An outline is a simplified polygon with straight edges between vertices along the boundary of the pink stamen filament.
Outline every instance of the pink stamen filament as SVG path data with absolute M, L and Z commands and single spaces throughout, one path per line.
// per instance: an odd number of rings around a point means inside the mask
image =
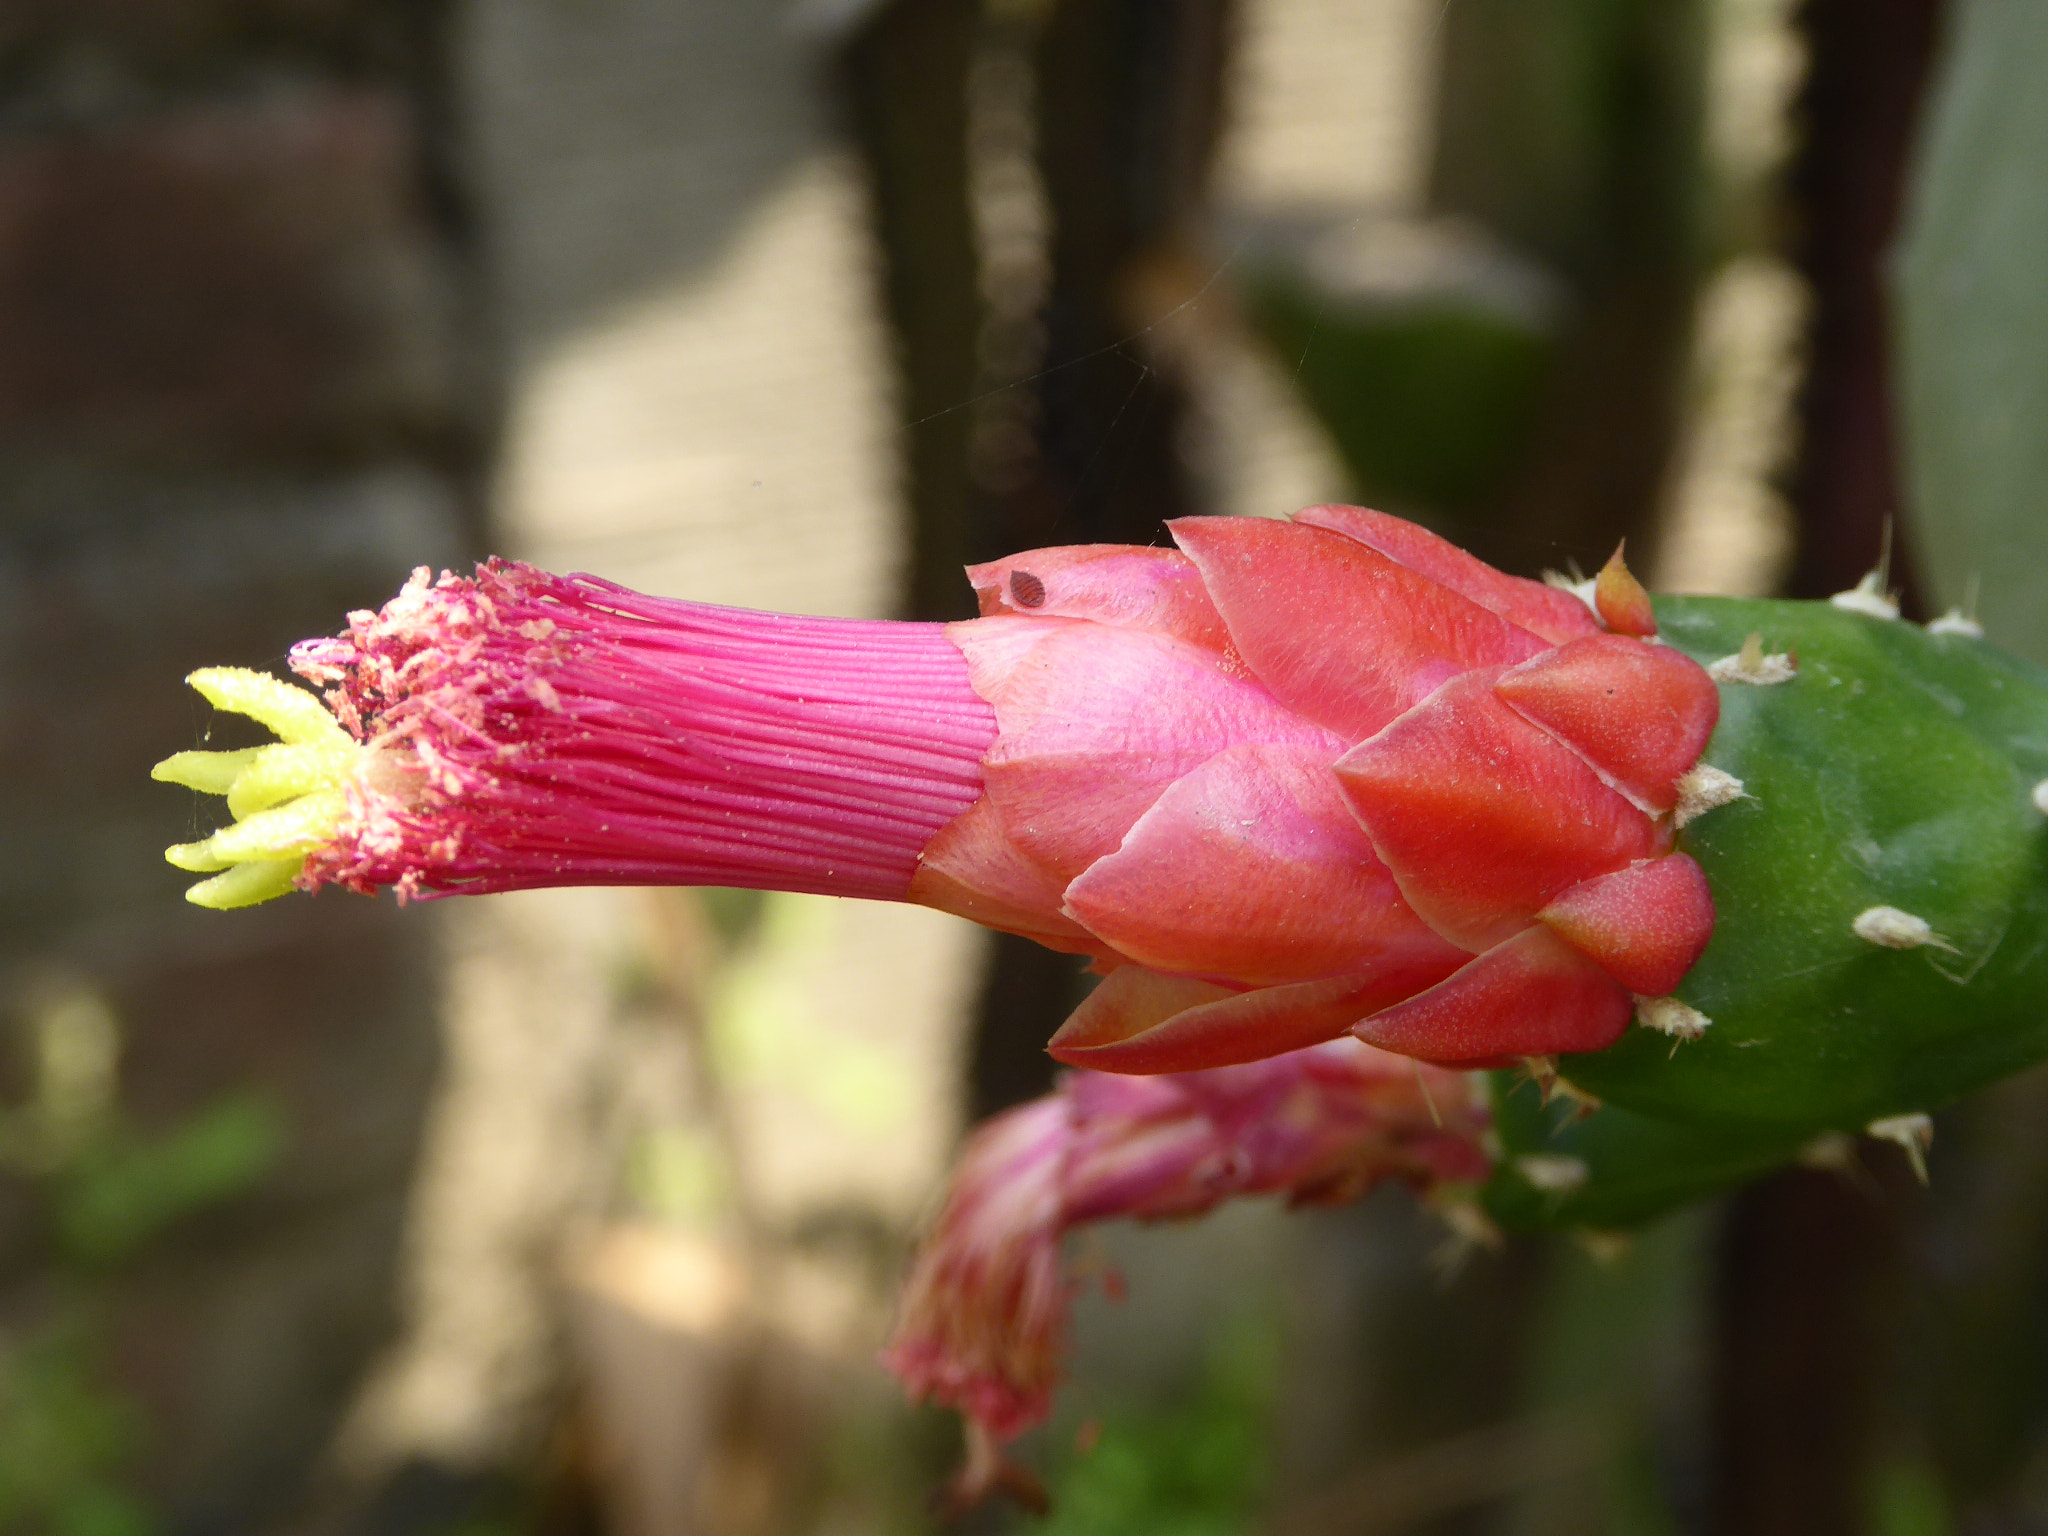
M 545 884 L 721 884 L 900 899 L 926 842 L 981 793 L 980 762 L 995 734 L 994 712 L 969 687 L 965 662 L 940 625 L 788 617 L 647 597 L 590 577 L 556 578 L 520 565 L 493 563 L 471 580 L 417 581 L 380 615 L 353 615 L 348 635 L 298 647 L 293 665 L 320 683 L 359 738 L 385 746 L 417 789 L 401 797 L 359 784 L 341 840 L 308 862 L 309 883 L 396 884 L 415 894 L 509 890 Z

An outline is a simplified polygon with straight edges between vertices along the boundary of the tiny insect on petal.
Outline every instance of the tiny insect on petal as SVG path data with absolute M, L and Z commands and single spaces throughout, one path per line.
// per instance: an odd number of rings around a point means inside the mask
M 1192 561 L 1177 550 L 1121 545 L 1085 545 L 1034 550 L 967 569 L 983 615 L 1028 614 L 1090 620 L 1108 625 L 1157 631 L 1220 653 L 1229 649 L 1228 635 Z

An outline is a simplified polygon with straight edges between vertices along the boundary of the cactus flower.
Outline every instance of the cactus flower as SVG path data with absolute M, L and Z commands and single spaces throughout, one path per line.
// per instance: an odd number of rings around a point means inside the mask
M 1000 1446 L 1045 1418 L 1060 1371 L 1065 1318 L 1077 1283 L 1061 1263 L 1060 1240 L 1076 1226 L 1122 1217 L 1152 1220 L 1196 1217 L 1229 1198 L 1276 1194 L 1293 1206 L 1353 1200 L 1383 1180 L 1403 1181 L 1425 1196 L 1454 1199 L 1485 1180 L 1491 1164 L 1479 1144 L 1489 1119 L 1474 1079 L 1341 1039 L 1253 1063 L 1184 1074 L 1137 1077 L 1078 1071 L 1066 1075 L 1054 1093 L 991 1119 L 967 1142 L 941 1211 L 911 1273 L 885 1362 L 913 1394 L 958 1409 L 968 1420 L 970 1450 L 954 1495 L 966 1503 L 1018 1478 L 1001 1460 Z
M 1255 1060 L 1345 1034 L 1433 1063 L 1479 1064 L 1603 1048 L 1680 981 L 1712 934 L 1714 909 L 1699 865 L 1672 845 L 1692 773 L 1717 719 L 1717 688 L 1695 661 L 1655 642 L 1649 601 L 1616 560 L 1591 599 L 1500 573 L 1409 523 L 1356 508 L 1323 507 L 1280 521 L 1196 518 L 1174 526 L 1181 550 L 1099 547 L 1041 550 L 971 570 L 985 616 L 951 626 L 789 618 L 645 597 L 607 583 L 493 561 L 471 578 L 419 574 L 383 612 L 354 614 L 344 635 L 295 647 L 293 669 L 326 690 L 327 712 L 287 684 L 221 669 L 193 676 L 208 698 L 272 724 L 281 744 L 237 754 L 181 753 L 158 776 L 227 794 L 236 823 L 170 857 L 213 877 L 192 898 L 225 906 L 324 883 L 425 895 L 593 882 L 752 885 L 921 902 L 1092 957 L 1105 979 L 1051 1043 L 1061 1061 L 1121 1072 L 1184 1071 Z
M 1056 1250 L 1067 1228 L 1108 1215 L 1187 1215 L 1235 1193 L 1330 1198 L 1391 1176 L 1437 1194 L 1486 1174 L 1483 1210 L 1502 1226 L 1619 1228 L 1866 1129 L 1925 1155 L 1931 1110 L 2048 1054 L 2048 676 L 1995 651 L 1965 619 L 1906 625 L 1873 582 L 1831 604 L 1647 596 L 1619 560 L 1573 591 L 1503 575 L 1409 523 L 1357 508 L 1313 507 L 1289 522 L 1200 518 L 1175 525 L 1176 549 L 1043 549 L 971 569 L 983 616 L 953 626 L 791 618 L 646 597 L 602 581 L 492 561 L 471 577 L 417 575 L 390 605 L 291 655 L 324 696 L 232 667 L 192 675 L 205 697 L 275 730 L 273 746 L 173 756 L 157 776 L 227 797 L 231 824 L 169 856 L 208 878 L 190 897 L 231 907 L 326 883 L 419 897 L 589 882 L 750 885 L 923 903 L 1090 958 L 1102 980 L 1053 1038 L 1052 1053 L 1083 1073 L 977 1135 L 915 1274 L 891 1361 L 914 1389 L 964 1409 L 975 1427 L 969 1484 L 1002 1481 L 1001 1442 L 1044 1413 L 1068 1291 Z M 1521 1058 L 1574 1091 L 1545 1103 L 1497 1072 L 1484 1110 L 1462 1069 Z

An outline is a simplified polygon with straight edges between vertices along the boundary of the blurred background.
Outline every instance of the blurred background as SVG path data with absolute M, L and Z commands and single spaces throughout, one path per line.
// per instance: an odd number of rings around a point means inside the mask
M 953 618 L 971 610 L 960 564 L 1047 542 L 1156 540 L 1162 518 L 1358 499 L 1429 522 L 1513 571 L 1596 566 L 1624 535 L 1634 565 L 1666 589 L 1826 596 L 1886 559 L 1913 617 L 1965 602 L 2002 644 L 2048 662 L 2048 12 L 2020 0 L 65 0 L 61 0 L 0 0 L 0 1531 L 89 1536 L 912 1536 L 958 1445 L 948 1416 L 907 1410 L 874 1361 L 909 1246 L 965 1125 L 1048 1085 L 1042 1043 L 1079 985 L 1070 962 L 923 910 L 731 892 L 555 892 L 400 908 L 331 892 L 226 916 L 186 907 L 159 850 L 201 828 L 199 798 L 146 779 L 170 751 L 241 740 L 178 683 L 195 664 L 263 664 L 389 595 L 410 568 L 501 552 L 701 600 L 820 613 Z M 2048 1530 L 2048 1087 L 2035 1073 L 1943 1115 L 1927 1187 L 1891 1152 L 1782 1175 L 1604 1253 L 1533 1239 L 1457 1264 L 1398 1190 L 1344 1212 L 1229 1211 L 1197 1227 L 1105 1232 L 1076 1261 L 1128 1274 L 1129 1301 L 1086 1298 L 1061 1417 L 1023 1447 L 1055 1492 L 1051 1521 L 985 1510 L 974 1533 L 1369 1536 L 1379 1533 L 1998 1533 Z

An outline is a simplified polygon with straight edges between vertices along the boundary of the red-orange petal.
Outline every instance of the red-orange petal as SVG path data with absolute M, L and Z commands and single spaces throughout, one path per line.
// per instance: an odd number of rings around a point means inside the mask
M 1335 1039 L 1359 1019 L 1429 984 L 1427 976 L 1342 976 L 1233 994 L 1205 982 L 1162 975 L 1127 965 L 1110 974 L 1054 1036 L 1047 1050 L 1064 1064 L 1112 1072 L 1149 1075 L 1242 1064 Z
M 1698 959 L 1711 936 L 1716 916 L 1705 874 L 1688 855 L 1677 853 L 1589 880 L 1565 892 L 1539 914 L 1539 920 L 1635 994 L 1654 997 L 1671 993 Z
M 1452 677 L 1474 668 L 1511 665 L 1544 651 L 1544 642 L 1470 600 L 1355 539 L 1314 527 L 1256 518 L 1182 518 L 1171 525 L 1175 538 L 1193 558 L 1244 662 L 1282 703 L 1353 741 L 1371 735 Z
M 1105 944 L 1062 912 L 1063 888 L 1052 874 L 1020 852 L 1004 834 L 998 814 L 985 794 L 968 810 L 942 828 L 924 848 L 906 899 L 1006 932 L 1022 935 L 1058 951 L 1105 957 L 1112 953 Z
M 1595 606 L 1608 629 L 1614 633 L 1641 638 L 1657 635 L 1657 623 L 1649 594 L 1624 564 L 1623 548 L 1619 545 L 1596 579 L 1594 593 Z
M 1193 563 L 1177 550 L 1127 545 L 1083 545 L 1032 550 L 966 569 L 984 615 L 1011 614 L 1088 619 L 1115 626 L 1156 630 L 1218 652 L 1230 648 L 1227 633 Z
M 1090 866 L 1066 891 L 1066 912 L 1134 961 L 1159 970 L 1216 976 L 1253 986 L 1292 982 L 1394 966 L 1409 971 L 1436 963 L 1446 975 L 1467 957 L 1435 935 L 1409 908 L 1347 804 L 1323 751 L 1275 744 L 1244 744 L 1220 753 L 1172 784 L 1133 826 L 1118 849 Z
M 1011 842 L 1064 883 L 1116 847 L 1133 824 L 1172 781 L 1232 744 L 1262 741 L 1305 745 L 1334 757 L 1343 744 L 1327 732 L 1280 707 L 1261 686 L 1236 672 L 1224 656 L 1154 632 L 1055 618 L 1043 640 L 1017 657 L 987 697 L 997 710 L 998 736 L 983 765 L 987 790 Z M 987 618 L 952 627 L 963 639 L 978 692 L 982 678 L 973 667 L 976 626 L 1037 622 Z
M 1577 750 L 1628 796 L 1647 809 L 1667 812 L 1677 803 L 1676 779 L 1696 764 L 1718 722 L 1719 690 L 1702 667 L 1680 652 L 1620 635 L 1598 635 L 1576 640 L 1507 672 L 1495 688 L 1513 708 Z
M 1474 1065 L 1525 1056 L 1594 1051 L 1611 1044 L 1629 1024 L 1634 1005 L 1627 991 L 1599 967 L 1538 924 L 1483 953 L 1445 981 L 1358 1023 L 1351 1032 L 1371 1045 L 1441 1065 Z
M 1600 631 L 1592 611 L 1575 596 L 1541 582 L 1506 574 L 1419 525 L 1368 508 L 1324 504 L 1294 514 L 1293 521 L 1332 530 L 1363 543 L 1460 594 L 1523 629 L 1555 644 Z
M 1138 965 L 1124 964 L 1110 971 L 1056 1031 L 1047 1049 L 1055 1058 L 1066 1062 L 1071 1054 L 1109 1048 L 1144 1034 L 1178 1014 L 1192 1008 L 1238 995 L 1231 987 L 1193 977 L 1162 974 Z M 1076 1055 L 1070 1064 L 1084 1064 Z
M 1334 771 L 1411 907 L 1446 939 L 1475 952 L 1489 949 L 1523 928 L 1558 894 L 1584 880 L 1666 852 L 1670 833 L 1607 785 L 1579 755 L 1508 707 L 1492 686 L 1500 674 L 1485 671 L 1461 677 L 1338 761 Z

